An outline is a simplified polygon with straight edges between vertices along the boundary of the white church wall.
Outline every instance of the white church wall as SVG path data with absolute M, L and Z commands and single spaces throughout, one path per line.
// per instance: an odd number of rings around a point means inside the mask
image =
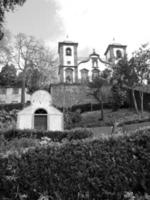
M 64 127 L 63 126 L 63 116 L 59 115 L 49 115 L 49 129 L 53 131 L 57 131 L 55 130 L 59 131 L 63 131 Z
M 73 57 L 72 55 L 74 55 L 74 48 L 75 47 L 71 46 L 67 45 L 69 46 L 63 46 L 63 51 L 64 65 L 67 66 L 74 66 L 75 64 L 74 60 L 74 56 Z M 69 48 L 70 48 L 72 52 L 72 53 L 71 56 L 70 56 L 66 56 L 66 49 Z
M 78 65 L 78 77 L 80 81 L 82 77 L 81 76 L 81 71 L 82 69 L 86 69 L 90 72 L 88 72 L 89 78 L 90 81 L 92 78 L 92 72 L 93 68 L 92 66 L 92 62 L 91 58 L 88 62 L 82 63 Z M 105 64 L 104 64 L 98 60 L 98 68 L 101 72 L 102 71 L 107 68 Z
M 31 114 L 21 114 L 23 115 L 18 115 L 17 122 L 17 128 L 20 129 L 33 129 L 33 115 Z

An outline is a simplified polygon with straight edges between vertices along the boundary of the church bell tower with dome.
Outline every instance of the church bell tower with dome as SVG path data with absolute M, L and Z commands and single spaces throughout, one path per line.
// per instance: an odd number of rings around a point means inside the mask
M 106 57 L 106 61 L 110 63 L 115 64 L 121 59 L 126 57 L 126 47 L 128 46 L 117 43 L 111 43 L 113 44 L 109 44 L 104 54 Z
M 77 51 L 78 43 L 67 40 L 66 41 L 60 42 L 59 42 L 58 46 L 59 62 L 59 70 L 60 82 L 62 83 L 66 83 L 70 84 L 75 83 L 78 81 L 78 77 L 77 60 L 78 60 Z

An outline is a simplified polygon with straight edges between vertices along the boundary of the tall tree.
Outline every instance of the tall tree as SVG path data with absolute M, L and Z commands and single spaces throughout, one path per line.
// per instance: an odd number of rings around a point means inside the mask
M 41 75 L 39 79 L 39 77 L 37 77 L 37 83 L 39 80 L 41 84 L 48 84 L 49 81 L 50 83 L 50 75 L 53 70 L 55 70 L 55 60 L 54 56 L 50 50 L 46 48 L 44 44 L 40 41 L 31 36 L 27 36 L 21 33 L 16 36 L 16 40 L 14 54 L 15 61 L 17 64 L 18 68 L 22 73 L 22 94 L 21 101 L 24 106 L 25 102 L 25 85 L 28 81 L 28 84 L 32 83 L 32 78 L 33 78 L 30 74 L 35 73 L 35 69 L 39 71 Z
M 123 90 L 126 88 L 131 89 L 131 92 L 135 109 L 135 110 L 138 114 L 138 108 L 136 99 L 135 94 L 135 89 L 138 83 L 138 77 L 136 71 L 136 66 L 134 64 L 134 60 L 132 57 L 129 61 L 126 59 L 121 59 L 117 64 L 113 70 L 113 82 L 112 91 L 113 89 L 116 93 L 115 89 L 116 87 L 120 89 L 118 90 L 123 94 L 122 92 L 126 90 Z M 116 102 L 118 102 L 118 99 L 120 98 L 117 97 Z M 115 97 L 119 96 L 114 93 Z
M 141 106 L 141 112 L 143 112 L 144 106 L 144 89 L 147 84 L 149 78 L 150 70 L 150 49 L 148 48 L 148 44 L 144 44 L 135 52 L 134 52 L 132 60 L 133 60 L 133 65 L 138 78 L 138 83 L 137 85 L 139 89 L 140 98 Z
M 1 0 L 0 3 L 0 40 L 2 39 L 4 35 L 3 26 L 5 15 L 6 12 L 13 11 L 17 5 L 20 6 L 22 6 L 26 0 Z
M 91 95 L 100 103 L 101 107 L 101 120 L 105 119 L 104 118 L 103 103 L 103 86 L 104 88 L 107 84 L 108 86 L 108 84 L 107 80 L 99 76 L 97 77 L 95 77 L 92 81 L 88 83 L 88 85 L 91 89 L 90 95 Z
M 144 97 L 143 92 L 149 78 L 150 68 L 150 51 L 147 47 L 147 45 L 142 45 L 137 51 L 132 54 L 133 55 L 131 59 L 128 62 L 127 59 L 123 59 L 119 61 L 114 70 L 113 77 L 116 82 L 117 80 L 117 84 L 120 83 L 123 87 L 125 86 L 131 89 L 132 96 L 134 104 L 135 109 L 138 114 L 139 111 L 136 100 L 135 91 L 137 91 L 138 89 L 140 96 L 140 100 L 141 104 L 140 109 L 141 107 L 141 112 L 143 112 L 143 107 Z
M 12 53 L 11 53 L 12 51 L 11 38 L 12 40 L 11 33 L 7 30 L 6 29 L 2 31 L 4 31 L 4 36 L 0 41 L 0 65 L 5 65 L 10 62 L 12 58 L 11 59 Z

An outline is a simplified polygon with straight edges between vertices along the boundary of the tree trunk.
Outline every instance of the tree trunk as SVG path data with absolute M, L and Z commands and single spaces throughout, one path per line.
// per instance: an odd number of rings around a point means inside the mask
M 26 76 L 25 72 L 23 72 L 22 85 L 21 98 L 21 102 L 23 109 L 25 105 L 25 86 Z
M 140 93 L 141 108 L 141 113 L 143 113 L 143 109 L 144 111 L 143 106 L 143 92 L 142 91 L 138 93 Z
M 103 121 L 104 117 L 103 104 L 103 103 L 102 99 L 101 101 L 101 118 Z
M 135 110 L 137 114 L 139 113 L 136 99 L 134 89 L 132 89 L 132 96 Z

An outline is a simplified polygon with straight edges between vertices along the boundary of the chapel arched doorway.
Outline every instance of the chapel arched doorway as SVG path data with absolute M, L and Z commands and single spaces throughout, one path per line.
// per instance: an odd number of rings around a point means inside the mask
M 47 116 L 47 111 L 43 109 L 39 109 L 35 111 L 34 116 L 34 129 L 41 130 L 47 130 L 47 118 L 48 114 Z

